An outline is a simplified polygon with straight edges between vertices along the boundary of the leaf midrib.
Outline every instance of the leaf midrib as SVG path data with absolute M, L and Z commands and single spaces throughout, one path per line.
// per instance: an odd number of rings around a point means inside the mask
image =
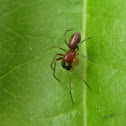
M 85 35 L 86 31 L 86 10 L 87 6 L 86 8 L 87 4 L 87 0 L 83 0 L 83 5 L 82 18 L 82 35 L 83 35 L 82 39 L 85 39 L 86 37 L 86 33 Z M 85 122 L 83 122 L 84 126 L 87 126 L 87 120 L 85 119 L 87 119 L 86 115 L 87 117 L 86 112 L 86 85 L 84 85 L 83 94 L 83 104 L 84 110 L 83 108 L 84 112 L 83 111 L 84 116 L 82 117 L 84 117 L 83 121 Z M 86 82 L 86 78 L 87 64 L 87 60 L 84 64 L 84 75 L 83 75 L 85 79 Z M 87 55 L 86 47 L 86 43 L 84 43 L 84 47 L 82 48 L 84 48 L 82 53 L 85 55 Z

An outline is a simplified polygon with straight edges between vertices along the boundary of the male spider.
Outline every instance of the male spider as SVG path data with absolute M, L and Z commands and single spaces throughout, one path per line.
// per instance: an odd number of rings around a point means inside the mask
M 55 75 L 56 62 L 60 60 L 62 60 L 61 64 L 63 68 L 67 69 L 65 70 L 70 70 L 69 77 L 69 86 L 70 94 L 73 107 L 74 105 L 74 104 L 71 91 L 71 75 L 72 71 L 76 64 L 77 67 L 77 70 L 80 75 L 80 76 L 89 89 L 92 91 L 92 90 L 83 78 L 82 74 L 80 72 L 78 65 L 79 60 L 78 59 L 78 55 L 82 56 L 88 60 L 92 61 L 93 63 L 94 61 L 91 60 L 87 57 L 79 53 L 78 54 L 79 47 L 78 47 L 80 44 L 88 39 L 92 38 L 90 37 L 91 38 L 87 38 L 82 41 L 80 41 L 81 39 L 80 33 L 77 32 L 72 35 L 69 41 L 69 44 L 67 43 L 66 38 L 66 34 L 67 32 L 72 30 L 71 28 L 70 30 L 66 30 L 64 34 L 64 40 L 66 44 L 70 49 L 68 51 L 60 47 L 56 46 L 54 46 L 54 48 L 58 48 L 66 52 L 65 56 L 64 54 L 55 53 L 57 54 L 54 57 L 53 61 L 51 63 L 51 67 L 53 70 L 53 76 L 59 81 L 60 81 Z M 54 64 L 54 69 L 52 66 L 53 62 Z M 60 56 L 62 57 L 57 58 L 55 57 Z

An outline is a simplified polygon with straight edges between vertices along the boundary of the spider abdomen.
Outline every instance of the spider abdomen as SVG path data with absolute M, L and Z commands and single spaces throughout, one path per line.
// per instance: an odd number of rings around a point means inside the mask
M 74 33 L 71 37 L 69 41 L 69 47 L 70 49 L 74 49 L 78 48 L 78 43 L 80 43 L 81 38 L 80 33 L 76 32 L 77 33 Z

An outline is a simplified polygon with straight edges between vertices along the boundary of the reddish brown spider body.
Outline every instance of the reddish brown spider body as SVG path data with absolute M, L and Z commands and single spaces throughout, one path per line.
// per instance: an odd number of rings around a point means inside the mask
M 73 63 L 73 59 L 77 58 L 76 57 L 76 51 L 72 49 L 71 49 L 67 51 L 65 55 L 64 54 L 63 62 L 72 63 Z
M 74 33 L 71 37 L 69 41 L 69 47 L 70 49 L 74 49 L 78 48 L 78 43 L 80 43 L 81 38 L 80 33 L 76 32 L 77 33 Z
M 51 64 L 51 68 L 53 69 L 53 76 L 59 81 L 60 81 L 55 75 L 56 62 L 60 60 L 62 60 L 61 64 L 64 69 L 69 70 L 70 70 L 69 77 L 69 86 L 70 94 L 73 106 L 74 106 L 72 95 L 71 90 L 71 75 L 72 71 L 76 64 L 78 72 L 80 75 L 80 76 L 84 82 L 88 87 L 88 88 L 92 91 L 91 89 L 83 78 L 83 77 L 80 72 L 78 65 L 79 60 L 78 59 L 78 55 L 82 56 L 87 59 L 93 62 L 93 61 L 86 57 L 87 56 L 82 55 L 79 53 L 76 52 L 79 50 L 79 47 L 78 47 L 80 44 L 88 39 L 91 39 L 89 38 L 85 39 L 82 41 L 80 41 L 81 39 L 80 33 L 77 32 L 72 35 L 69 41 L 69 45 L 67 42 L 65 36 L 66 36 L 66 32 L 71 30 L 66 30 L 64 36 L 64 40 L 66 44 L 70 49 L 69 51 L 68 49 L 68 51 L 60 47 L 55 46 L 55 48 L 58 48 L 66 52 L 65 56 L 64 54 L 60 54 L 58 53 L 55 55 L 53 60 Z M 54 69 L 52 66 L 53 62 L 54 64 Z M 62 57 L 57 58 L 55 57 L 60 56 Z

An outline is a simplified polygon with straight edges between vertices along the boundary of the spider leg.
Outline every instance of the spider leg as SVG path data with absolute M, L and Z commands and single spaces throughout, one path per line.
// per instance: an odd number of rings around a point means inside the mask
M 53 48 L 57 48 L 62 50 L 66 52 L 68 51 L 62 48 L 57 46 L 53 46 Z
M 53 64 L 55 60 L 58 55 L 61 56 L 65 56 L 62 54 L 56 53 L 58 54 L 55 54 L 54 58 L 50 65 L 50 66 L 53 70 L 52 64 Z
M 71 29 L 67 30 L 66 30 L 64 34 L 64 40 L 67 46 L 69 47 L 69 45 L 66 40 L 66 34 L 67 32 L 73 30 Z
M 90 38 L 87 38 L 83 40 L 77 44 L 78 46 L 83 42 L 93 37 L 88 37 Z
M 58 58 L 54 61 L 54 63 L 53 75 L 55 78 L 56 79 L 60 82 L 61 82 L 55 75 L 56 62 L 63 59 L 62 57 Z
M 79 69 L 78 64 L 78 57 L 77 60 L 77 70 L 80 76 L 89 89 L 92 91 L 92 90 L 85 80 L 84 79 Z
M 74 60 L 71 70 L 70 68 L 69 79 L 69 86 L 70 94 L 73 107 L 74 105 L 73 98 L 72 98 L 71 85 L 71 74 L 73 69 L 76 64 L 75 58 Z
M 76 55 L 80 55 L 81 56 L 94 63 L 97 64 L 97 63 L 85 56 L 79 53 Z

